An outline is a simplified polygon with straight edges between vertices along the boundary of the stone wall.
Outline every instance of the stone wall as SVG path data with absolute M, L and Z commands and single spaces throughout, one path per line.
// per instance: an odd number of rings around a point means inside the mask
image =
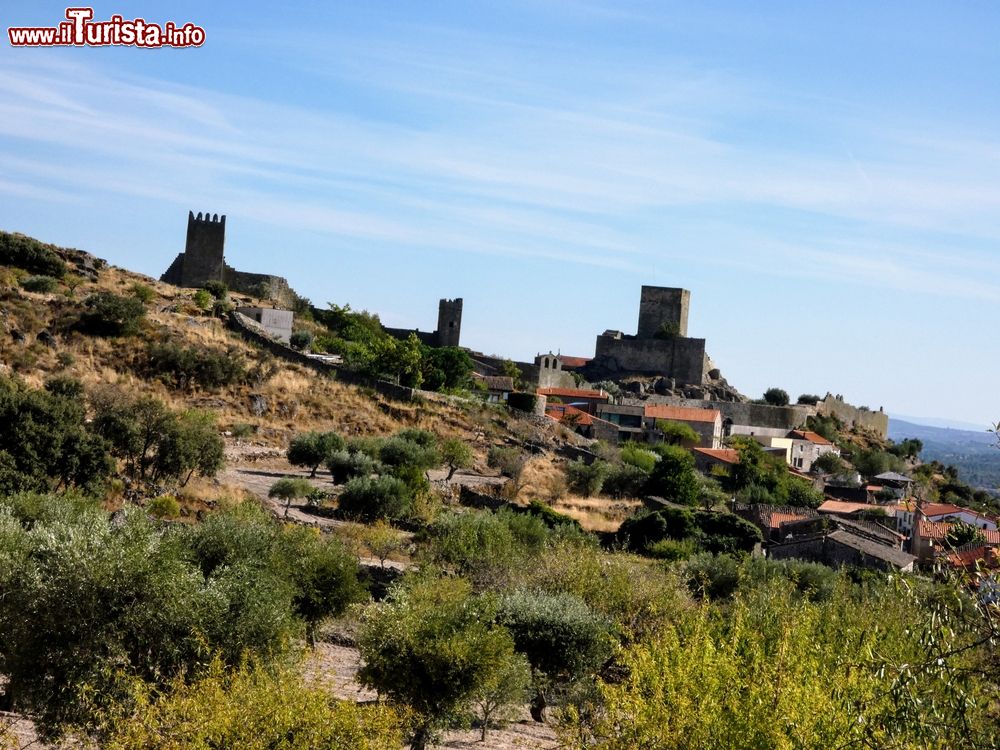
M 297 296 L 290 287 L 286 279 L 280 276 L 242 272 L 224 264 L 224 273 L 221 279 L 231 290 L 264 299 L 268 299 L 290 308 L 295 304 Z
M 608 377 L 619 377 L 625 374 L 637 374 L 660 375 L 675 379 L 680 384 L 701 384 L 705 381 L 707 357 L 705 351 L 705 339 L 678 337 L 670 339 L 647 339 L 603 334 L 597 337 L 594 358 L 584 370 L 585 377 L 592 381 Z
M 816 413 L 816 408 L 808 405 L 792 405 L 781 407 L 745 402 L 732 402 L 704 400 L 654 395 L 646 401 L 626 398 L 625 403 L 641 404 L 646 403 L 654 404 L 659 403 L 677 406 L 715 409 L 720 410 L 724 424 L 728 419 L 734 425 L 753 426 L 786 432 L 804 425 L 807 417 Z
M 873 411 L 852 406 L 837 396 L 827 394 L 826 398 L 817 404 L 817 413 L 824 415 L 833 415 L 848 425 L 869 429 L 877 433 L 881 438 L 886 439 L 888 432 L 888 416 L 880 407 L 879 411 Z

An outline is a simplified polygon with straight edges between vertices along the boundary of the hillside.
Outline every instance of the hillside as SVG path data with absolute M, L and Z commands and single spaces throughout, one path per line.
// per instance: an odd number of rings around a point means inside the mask
M 889 438 L 898 441 L 909 438 L 922 440 L 923 448 L 919 457 L 924 461 L 938 461 L 943 464 L 955 466 L 959 471 L 961 479 L 976 489 L 997 490 L 1000 486 L 1000 453 L 995 435 L 984 430 L 980 432 L 922 425 L 890 418 L 889 427 Z

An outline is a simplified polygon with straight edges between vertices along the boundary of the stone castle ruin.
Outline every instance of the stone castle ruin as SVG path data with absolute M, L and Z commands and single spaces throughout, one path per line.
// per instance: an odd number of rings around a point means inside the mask
M 433 347 L 460 347 L 460 339 L 463 302 L 462 298 L 442 299 L 439 302 L 437 326 L 433 332 L 424 332 L 417 329 L 404 329 L 383 327 L 388 334 L 398 339 L 406 339 L 413 333 L 423 343 Z
M 687 337 L 690 290 L 642 285 L 637 334 L 631 335 L 609 329 L 597 337 L 594 357 L 587 366 L 585 374 L 589 380 L 600 380 L 606 378 L 618 378 L 629 375 L 658 375 L 672 379 L 679 385 L 701 385 L 709 380 L 709 374 L 713 369 L 705 350 L 705 339 Z
M 223 282 L 230 290 L 264 299 L 288 307 L 293 305 L 297 297 L 285 278 L 276 275 L 249 273 L 236 270 L 225 262 L 224 253 L 226 217 L 208 213 L 195 215 L 189 211 L 185 250 L 177 256 L 160 280 L 180 287 L 197 288 L 210 281 Z

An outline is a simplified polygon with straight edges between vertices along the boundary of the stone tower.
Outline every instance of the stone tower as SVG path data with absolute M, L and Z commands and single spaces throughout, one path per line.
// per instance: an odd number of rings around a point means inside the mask
M 198 286 L 209 280 L 224 280 L 224 270 L 225 215 L 219 218 L 218 214 L 212 215 L 205 213 L 203 218 L 200 212 L 196 218 L 193 212 L 189 212 L 183 273 L 185 282 L 183 286 Z
M 439 303 L 439 312 L 436 333 L 438 347 L 459 347 L 463 301 L 461 297 L 453 300 L 441 299 Z
M 648 286 L 642 286 L 641 291 L 637 338 L 644 339 L 655 338 L 663 323 L 676 324 L 677 336 L 687 337 L 688 313 L 690 301 L 690 291 L 684 289 Z

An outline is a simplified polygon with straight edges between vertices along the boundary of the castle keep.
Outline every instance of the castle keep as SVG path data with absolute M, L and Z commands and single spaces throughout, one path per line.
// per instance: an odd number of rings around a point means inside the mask
M 241 272 L 226 264 L 224 256 L 225 230 L 225 216 L 189 212 L 185 250 L 177 256 L 160 280 L 181 287 L 201 287 L 209 281 L 222 281 L 231 290 L 275 302 L 290 307 L 294 304 L 296 296 L 285 278 L 273 275 Z
M 675 380 L 678 385 L 700 385 L 705 382 L 711 367 L 705 351 L 705 339 L 689 338 L 687 334 L 690 292 L 684 289 L 648 286 L 643 286 L 641 292 L 637 334 L 632 336 L 610 329 L 597 337 L 594 359 L 586 366 L 585 374 L 590 381 L 599 380 L 605 377 L 620 377 L 624 375 L 661 375 Z
M 434 332 L 423 332 L 416 329 L 404 329 L 383 327 L 388 334 L 399 339 L 406 339 L 413 333 L 422 343 L 435 347 L 460 347 L 460 337 L 463 302 L 462 298 L 450 299 L 440 299 L 439 304 L 437 326 Z

